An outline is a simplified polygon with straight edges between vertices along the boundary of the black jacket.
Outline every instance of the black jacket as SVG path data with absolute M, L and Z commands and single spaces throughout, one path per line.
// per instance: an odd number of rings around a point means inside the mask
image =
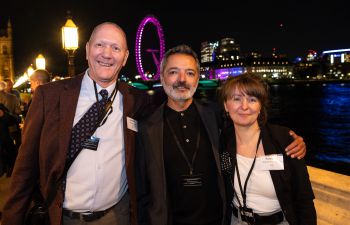
M 169 207 L 169 198 L 167 193 L 167 189 L 163 153 L 163 134 L 164 120 L 163 114 L 165 103 L 164 103 L 145 121 L 139 125 L 139 129 L 136 153 L 136 157 L 138 168 L 137 180 L 138 202 L 139 224 L 166 225 L 172 225 L 172 217 L 171 210 Z M 224 183 L 220 168 L 219 149 L 219 132 L 216 115 L 210 108 L 205 106 L 194 99 L 196 107 L 206 129 L 214 156 L 218 174 L 218 185 L 221 198 L 225 199 Z M 224 210 L 223 217 L 225 210 L 225 201 L 222 202 Z
M 274 154 L 283 154 L 284 164 L 284 170 L 275 170 L 270 172 L 273 184 L 275 188 L 277 197 L 281 206 L 283 212 L 290 225 L 312 225 L 317 223 L 316 218 L 316 213 L 313 201 L 314 196 L 308 174 L 304 159 L 294 159 L 286 155 L 284 150 L 293 140 L 289 133 L 289 129 L 281 126 L 267 124 L 261 128 L 262 136 L 262 141 L 264 148 L 265 155 Z M 223 148 L 229 153 L 232 158 L 236 156 L 236 148 L 234 130 L 233 126 L 229 126 L 222 134 L 222 141 L 226 146 Z M 231 177 L 227 172 L 225 178 L 227 193 L 227 204 L 230 206 L 233 198 L 233 188 L 230 181 Z M 227 217 L 231 217 L 232 213 L 232 208 L 228 207 Z M 234 166 L 233 164 L 231 174 L 234 174 Z M 230 161 L 234 163 L 235 159 Z

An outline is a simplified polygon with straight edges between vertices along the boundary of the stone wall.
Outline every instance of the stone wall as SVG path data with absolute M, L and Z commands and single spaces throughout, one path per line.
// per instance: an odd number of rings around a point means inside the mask
M 318 225 L 327 225 L 331 224 L 336 225 L 340 225 L 350 224 L 350 176 L 348 176 L 328 171 L 308 166 L 308 170 L 313 189 L 315 196 L 315 201 L 314 201 L 317 213 Z

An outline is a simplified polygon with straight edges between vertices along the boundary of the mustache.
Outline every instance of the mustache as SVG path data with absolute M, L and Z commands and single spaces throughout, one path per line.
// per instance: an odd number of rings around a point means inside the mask
M 186 81 L 178 81 L 180 82 L 175 82 L 177 83 L 173 84 L 173 89 L 181 88 L 185 88 L 189 90 L 191 88 L 190 85 L 187 84 Z

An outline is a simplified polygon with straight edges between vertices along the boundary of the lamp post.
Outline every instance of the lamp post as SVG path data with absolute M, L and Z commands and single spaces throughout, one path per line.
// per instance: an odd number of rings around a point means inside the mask
M 71 18 L 68 18 L 65 24 L 62 28 L 62 43 L 63 49 L 67 52 L 68 58 L 68 76 L 71 77 L 75 75 L 74 60 L 74 54 L 76 50 L 78 47 L 78 28 L 72 20 Z
M 46 68 L 46 62 L 44 56 L 41 54 L 39 54 L 36 58 L 36 69 L 41 69 L 45 70 Z

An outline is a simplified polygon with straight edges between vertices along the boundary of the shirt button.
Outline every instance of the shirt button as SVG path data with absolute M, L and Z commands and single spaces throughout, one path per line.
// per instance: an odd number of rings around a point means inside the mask
M 186 139 L 186 141 L 188 144 L 190 140 L 188 139 Z
M 182 116 L 184 116 L 184 113 L 179 114 Z
M 183 125 L 183 128 L 187 128 L 187 126 L 185 125 Z

